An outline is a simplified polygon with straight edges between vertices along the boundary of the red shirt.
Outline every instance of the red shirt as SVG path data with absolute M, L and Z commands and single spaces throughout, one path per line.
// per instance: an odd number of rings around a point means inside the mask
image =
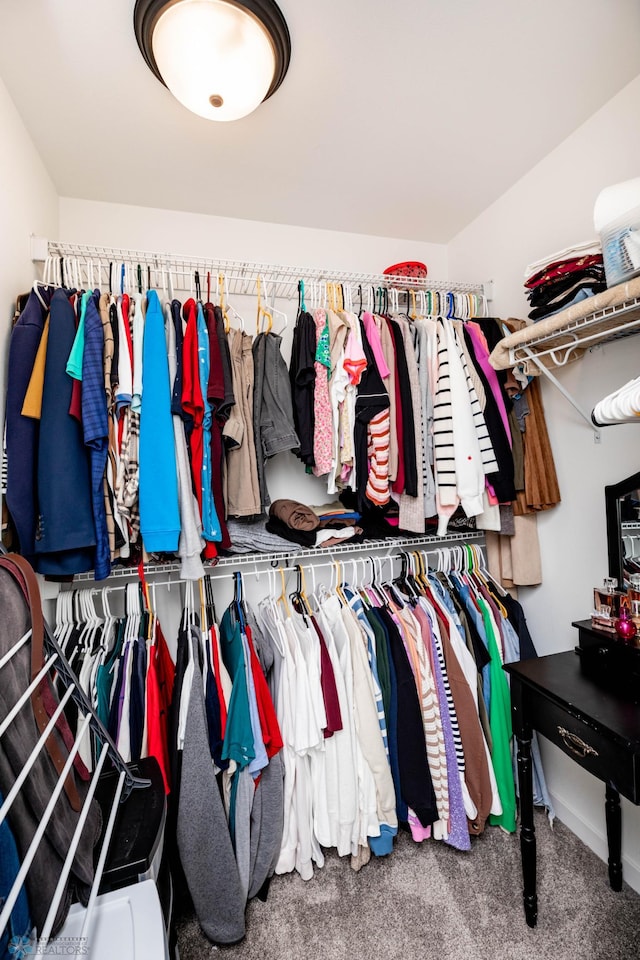
M 319 638 L 321 661 L 321 685 L 325 710 L 327 725 L 323 732 L 325 738 L 329 738 L 336 732 L 343 729 L 343 724 L 334 672 L 327 646 L 316 619 L 311 617 L 311 622 Z
M 250 665 L 255 688 L 258 711 L 263 740 L 268 758 L 270 759 L 282 749 L 283 743 L 275 710 L 267 682 L 254 649 L 250 626 L 245 627 L 250 653 Z
M 148 755 L 156 757 L 161 771 L 166 793 L 170 793 L 170 766 L 168 746 L 168 724 L 175 671 L 175 667 L 159 623 L 156 623 L 156 632 L 155 643 L 150 647 L 147 675 L 147 703 L 146 707 Z

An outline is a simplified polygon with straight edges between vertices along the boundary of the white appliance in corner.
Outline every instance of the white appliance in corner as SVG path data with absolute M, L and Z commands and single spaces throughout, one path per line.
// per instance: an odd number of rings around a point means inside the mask
M 153 880 L 146 880 L 97 897 L 91 918 L 90 928 L 86 937 L 81 934 L 86 916 L 86 909 L 78 904 L 72 905 L 64 925 L 58 936 L 46 947 L 38 945 L 38 956 L 60 956 L 61 946 L 65 949 L 64 956 L 86 957 L 90 960 L 170 960 L 164 920 L 156 885 Z
M 640 177 L 604 188 L 597 198 L 594 210 L 594 226 L 601 239 L 607 286 L 610 287 L 630 279 L 640 273 Z

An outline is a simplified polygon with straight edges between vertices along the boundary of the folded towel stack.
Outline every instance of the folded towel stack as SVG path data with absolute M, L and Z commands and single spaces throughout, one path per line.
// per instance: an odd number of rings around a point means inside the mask
M 528 266 L 525 273 L 525 288 L 531 308 L 529 318 L 535 323 L 606 289 L 606 282 L 601 247 L 598 242 L 587 242 L 567 248 Z

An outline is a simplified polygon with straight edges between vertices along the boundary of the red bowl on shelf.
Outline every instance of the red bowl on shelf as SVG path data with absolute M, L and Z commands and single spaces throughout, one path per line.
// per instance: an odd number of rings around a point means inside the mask
M 416 261 L 404 261 L 388 267 L 383 271 L 386 276 L 397 278 L 407 278 L 416 281 L 424 280 L 427 276 L 427 267 L 424 263 Z

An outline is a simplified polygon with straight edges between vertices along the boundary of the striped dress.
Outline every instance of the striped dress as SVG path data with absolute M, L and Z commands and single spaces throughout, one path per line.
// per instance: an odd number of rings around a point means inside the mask
M 402 625 L 405 644 L 413 670 L 421 708 L 427 752 L 427 758 L 435 795 L 438 815 L 446 831 L 449 818 L 449 800 L 446 752 L 435 680 L 418 621 L 407 606 L 396 612 Z

